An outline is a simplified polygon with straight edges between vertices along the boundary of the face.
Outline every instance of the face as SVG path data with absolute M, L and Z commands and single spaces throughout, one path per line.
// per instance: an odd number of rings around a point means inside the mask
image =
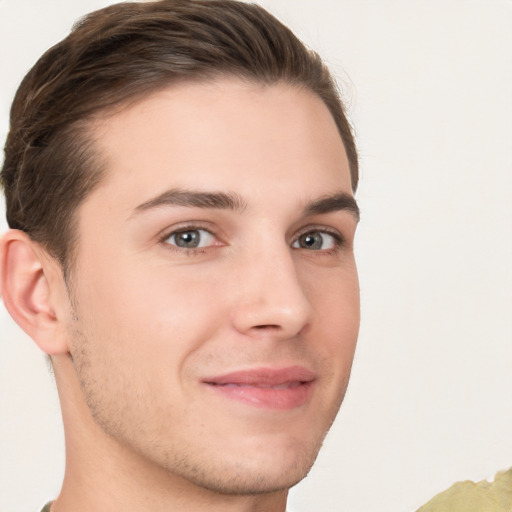
M 214 83 L 172 86 L 94 125 L 98 149 L 107 161 L 107 177 L 79 208 L 78 258 L 72 274 L 72 313 L 68 325 L 71 357 L 89 409 L 101 429 L 121 442 L 124 450 L 142 455 L 152 465 L 201 487 L 228 493 L 259 493 L 289 487 L 306 475 L 336 414 L 346 391 L 359 325 L 359 293 L 353 246 L 357 217 L 346 154 L 334 122 L 321 100 L 312 93 L 285 85 L 262 86 L 225 79 Z

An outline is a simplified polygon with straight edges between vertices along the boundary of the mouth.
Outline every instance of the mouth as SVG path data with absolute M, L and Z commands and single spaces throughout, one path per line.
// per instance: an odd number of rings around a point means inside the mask
M 315 374 L 307 368 L 299 366 L 282 368 L 260 368 L 235 372 L 210 378 L 204 379 L 203 383 L 213 391 L 227 399 L 242 402 L 250 406 L 261 408 L 281 410 L 294 409 L 303 405 L 310 399 L 316 378 Z

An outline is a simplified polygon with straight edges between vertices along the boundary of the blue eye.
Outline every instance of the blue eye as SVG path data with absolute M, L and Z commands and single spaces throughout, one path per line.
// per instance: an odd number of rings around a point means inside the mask
M 327 250 L 335 248 L 339 244 L 339 240 L 332 234 L 316 230 L 307 232 L 299 236 L 297 240 L 293 242 L 291 247 L 316 251 L 321 250 Z
M 215 238 L 213 234 L 203 229 L 188 229 L 175 232 L 166 238 L 165 242 L 180 248 L 189 249 L 201 248 L 213 245 Z

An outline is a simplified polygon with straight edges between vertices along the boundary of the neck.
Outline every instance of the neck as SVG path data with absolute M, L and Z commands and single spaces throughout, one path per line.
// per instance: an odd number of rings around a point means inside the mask
M 95 423 L 85 402 L 71 362 L 67 357 L 60 356 L 53 360 L 63 415 L 66 443 L 66 471 L 60 495 L 52 505 L 51 512 L 84 512 L 94 510 L 105 512 L 119 512 L 127 510 L 136 510 L 142 512 L 170 512 L 186 510 L 196 512 L 284 512 L 286 506 L 287 490 L 251 495 L 222 494 L 199 486 L 155 464 L 105 432 Z

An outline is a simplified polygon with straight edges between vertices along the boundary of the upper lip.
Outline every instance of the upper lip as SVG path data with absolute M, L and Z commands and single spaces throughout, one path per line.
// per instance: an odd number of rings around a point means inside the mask
M 281 385 L 289 383 L 303 383 L 310 382 L 316 379 L 315 373 L 306 367 L 300 366 L 287 366 L 289 367 L 275 368 L 265 367 L 236 371 L 221 375 L 203 379 L 203 383 L 218 385 L 224 385 L 231 384 L 260 387 L 268 387 Z

